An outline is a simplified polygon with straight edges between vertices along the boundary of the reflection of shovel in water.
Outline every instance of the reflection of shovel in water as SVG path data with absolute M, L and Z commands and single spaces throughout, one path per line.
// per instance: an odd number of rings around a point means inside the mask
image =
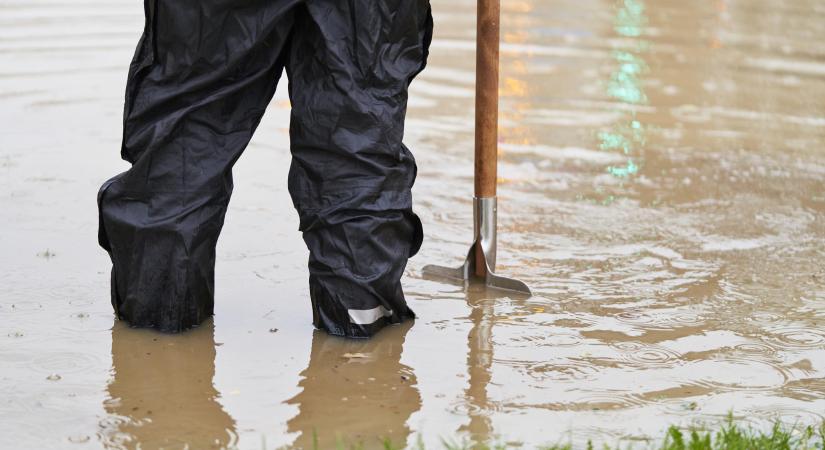
M 489 287 L 515 291 L 530 295 L 530 290 L 525 283 L 518 280 L 500 276 L 494 273 L 496 261 L 497 204 L 496 199 L 497 165 L 498 88 L 499 78 L 499 42 L 500 0 L 478 0 L 476 82 L 475 162 L 475 195 L 473 203 L 474 221 L 474 239 L 464 264 L 456 269 L 432 265 L 428 265 L 423 268 L 423 276 L 428 277 L 444 278 L 465 282 L 480 282 Z

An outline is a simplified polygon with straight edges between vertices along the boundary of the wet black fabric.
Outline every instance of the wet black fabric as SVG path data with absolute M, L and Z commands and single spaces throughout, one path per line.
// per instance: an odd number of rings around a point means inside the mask
M 145 0 L 146 25 L 128 72 L 121 154 L 133 167 L 104 183 L 97 196 L 100 213 L 99 243 L 112 256 L 112 302 L 118 317 L 135 326 L 175 332 L 195 326 L 213 314 L 215 248 L 233 188 L 232 167 L 249 142 L 273 94 L 284 68 L 288 74 L 292 111 L 290 129 L 292 160 L 288 180 L 289 191 L 300 218 L 299 226 L 309 251 L 310 292 L 314 325 L 336 335 L 368 337 L 386 325 L 415 317 L 405 302 L 400 280 L 408 258 L 417 253 L 422 237 L 421 223 L 412 210 L 411 188 L 416 176 L 415 158 L 402 142 L 408 85 L 425 66 L 432 30 L 432 17 L 428 0 Z

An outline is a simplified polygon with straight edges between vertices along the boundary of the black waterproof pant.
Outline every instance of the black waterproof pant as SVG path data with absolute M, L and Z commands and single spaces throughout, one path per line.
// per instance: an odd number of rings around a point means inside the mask
M 300 218 L 300 228 L 309 251 L 310 293 L 315 326 L 336 335 L 366 338 L 388 324 L 415 317 L 405 302 L 400 280 L 408 258 L 417 253 L 422 237 L 421 223 L 412 210 L 411 188 L 417 172 L 413 155 L 402 143 L 408 86 L 425 65 L 432 32 L 432 17 L 428 0 L 145 0 L 146 25 L 128 73 L 121 154 L 133 167 L 107 181 L 97 194 L 100 213 L 99 241 L 112 258 L 112 300 L 117 316 L 135 326 L 177 332 L 197 325 L 213 314 L 215 249 L 233 187 L 232 167 L 247 145 L 273 95 L 284 67 L 288 74 L 292 112 L 290 130 L 292 160 L 288 181 L 289 191 Z

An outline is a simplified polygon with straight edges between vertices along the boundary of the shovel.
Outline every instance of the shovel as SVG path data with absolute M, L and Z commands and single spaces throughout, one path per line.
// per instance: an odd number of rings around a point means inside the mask
M 479 283 L 491 288 L 503 289 L 531 295 L 529 287 L 521 281 L 495 274 L 497 238 L 497 209 L 496 186 L 497 182 L 498 94 L 499 76 L 500 0 L 478 0 L 476 69 L 475 159 L 473 213 L 474 221 L 474 239 L 463 265 L 457 268 L 428 265 L 423 268 L 423 277 L 445 279 L 465 283 Z

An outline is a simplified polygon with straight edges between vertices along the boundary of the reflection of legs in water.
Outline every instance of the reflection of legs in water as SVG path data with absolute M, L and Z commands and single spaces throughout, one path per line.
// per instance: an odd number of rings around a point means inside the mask
M 131 329 L 122 322 L 116 322 L 112 330 L 113 379 L 108 386 L 109 397 L 104 405 L 110 418 L 104 421 L 103 442 L 107 448 L 145 449 L 166 448 L 183 448 L 200 449 L 225 448 L 235 441 L 235 423 L 217 401 L 218 393 L 213 385 L 215 350 L 213 322 L 209 320 L 200 327 L 182 335 L 167 335 L 145 330 Z
M 288 402 L 299 406 L 299 414 L 288 422 L 288 431 L 301 433 L 292 446 L 303 449 L 313 448 L 313 433 L 317 434 L 319 448 L 333 448 L 339 438 L 346 444 L 363 443 L 366 448 L 380 447 L 380 438 L 389 438 L 396 447 L 402 448 L 406 446 L 410 431 L 406 423 L 410 416 L 420 408 L 421 401 L 412 369 L 400 363 L 405 336 L 412 323 L 390 327 L 382 334 L 368 341 L 348 341 L 317 332 L 313 335 L 312 351 L 308 367 L 302 373 L 301 392 Z

